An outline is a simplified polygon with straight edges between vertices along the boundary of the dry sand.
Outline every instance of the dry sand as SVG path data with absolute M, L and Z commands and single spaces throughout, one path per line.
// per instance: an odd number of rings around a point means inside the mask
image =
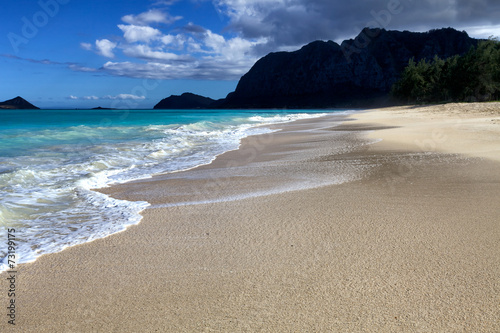
M 51 255 L 42 256 L 35 263 L 22 265 L 17 276 L 17 332 L 500 332 L 500 103 L 489 103 L 382 109 L 356 114 L 339 127 L 332 116 L 282 125 L 283 131 L 266 136 L 247 138 L 239 150 L 221 155 L 214 163 L 191 171 L 118 186 L 102 190 L 116 197 L 150 201 L 153 207 L 143 211 L 144 221 L 124 232 Z M 5 310 L 7 284 L 3 273 L 1 295 Z M 5 316 L 1 316 L 0 331 L 11 331 Z M 168 206 L 177 202 L 206 202 L 198 205 Z M 227 201 L 230 196 L 240 196 L 241 200 Z

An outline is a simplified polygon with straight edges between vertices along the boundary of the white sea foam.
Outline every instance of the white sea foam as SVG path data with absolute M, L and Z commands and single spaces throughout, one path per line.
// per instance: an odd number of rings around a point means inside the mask
M 247 118 L 236 118 L 229 122 L 221 123 L 206 121 L 178 125 L 174 124 L 120 127 L 99 127 L 79 126 L 55 130 L 46 129 L 33 132 L 31 137 L 33 149 L 30 153 L 0 158 L 0 225 L 16 229 L 18 263 L 30 262 L 43 254 L 58 252 L 67 247 L 91 241 L 126 229 L 128 225 L 137 224 L 141 219 L 140 212 L 148 206 L 148 202 L 131 202 L 112 198 L 91 190 L 123 182 L 150 177 L 155 174 L 189 169 L 210 162 L 218 155 L 238 147 L 242 138 L 252 135 L 268 133 L 270 129 L 257 126 L 322 116 L 326 114 L 257 115 Z M 6 249 L 0 246 L 0 271 L 7 270 Z M 22 140 L 18 137 L 11 140 Z
M 276 115 L 270 117 L 262 116 L 254 116 L 249 118 L 250 121 L 259 122 L 265 124 L 282 123 L 294 121 L 302 119 L 308 119 L 315 118 L 328 115 L 328 113 L 318 113 L 314 114 L 302 113 L 297 113 L 299 114 Z

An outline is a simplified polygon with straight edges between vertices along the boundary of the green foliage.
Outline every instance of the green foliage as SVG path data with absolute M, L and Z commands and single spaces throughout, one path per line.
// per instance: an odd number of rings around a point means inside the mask
M 410 59 L 408 66 L 404 69 L 400 80 L 395 83 L 392 88 L 393 96 L 409 103 L 420 103 L 462 101 L 488 101 L 500 99 L 500 42 L 496 39 L 490 38 L 489 40 L 481 41 L 476 48 L 472 48 L 469 52 L 462 56 L 457 56 L 442 60 L 436 56 L 432 61 L 421 60 L 417 64 L 414 59 Z

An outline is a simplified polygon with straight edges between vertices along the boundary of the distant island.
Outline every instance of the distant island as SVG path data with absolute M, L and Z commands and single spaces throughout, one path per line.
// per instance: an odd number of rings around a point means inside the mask
M 181 95 L 172 95 L 162 100 L 154 106 L 154 109 L 205 109 L 210 107 L 214 105 L 217 101 L 210 98 L 198 95 L 191 93 L 184 93 Z
M 114 110 L 114 108 L 104 108 L 100 106 L 92 108 L 92 110 Z
M 40 109 L 19 96 L 18 96 L 14 98 L 3 102 L 0 102 L 0 109 Z

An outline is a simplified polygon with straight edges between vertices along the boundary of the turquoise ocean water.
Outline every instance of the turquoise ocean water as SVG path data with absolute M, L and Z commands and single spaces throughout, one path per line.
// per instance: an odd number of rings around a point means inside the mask
M 220 153 L 238 148 L 241 139 L 247 136 L 266 133 L 271 130 L 259 125 L 285 122 L 324 115 L 326 111 L 220 110 L 0 110 L 0 224 L 3 230 L 0 236 L 0 271 L 6 270 L 7 238 L 7 228 L 15 228 L 18 241 L 16 247 L 17 263 L 33 262 L 41 254 L 58 252 L 69 246 L 91 241 L 123 230 L 129 225 L 138 223 L 142 217 L 138 213 L 150 204 L 143 202 L 132 202 L 114 199 L 92 190 L 127 181 L 150 177 L 155 174 L 178 171 L 209 163 Z

